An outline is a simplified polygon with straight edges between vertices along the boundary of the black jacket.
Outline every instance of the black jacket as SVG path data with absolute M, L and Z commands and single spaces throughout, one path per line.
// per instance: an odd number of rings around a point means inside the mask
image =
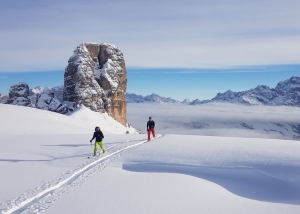
M 104 137 L 103 133 L 101 132 L 103 131 L 98 131 L 100 132 L 94 132 L 94 133 L 93 137 L 91 141 L 95 138 L 96 138 L 96 142 L 101 142 Z
M 155 127 L 155 123 L 152 119 L 152 121 L 148 121 L 147 124 L 147 130 Z

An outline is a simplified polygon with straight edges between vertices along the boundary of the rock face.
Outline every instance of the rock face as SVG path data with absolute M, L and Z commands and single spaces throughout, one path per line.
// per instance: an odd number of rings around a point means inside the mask
M 62 85 L 60 86 L 52 87 L 50 90 L 51 93 L 54 93 L 56 99 L 58 99 L 62 104 L 63 100 L 63 92 L 64 86 Z
M 38 101 L 38 99 L 40 96 L 44 91 L 47 87 L 46 88 L 38 86 L 34 88 L 29 90 L 29 98 L 31 101 L 32 105 L 35 105 Z
M 37 96 L 38 98 L 36 104 L 35 103 L 36 108 L 43 109 L 43 110 L 47 110 L 59 113 L 64 114 L 68 113 L 69 109 L 67 105 L 63 104 L 57 99 L 54 97 L 54 93 L 49 93 L 51 94 L 45 93 L 43 93 Z
M 45 87 L 40 87 L 38 86 L 34 88 L 29 90 L 27 83 L 21 82 L 10 87 L 9 97 L 5 104 L 10 104 L 23 106 L 27 106 L 40 109 L 47 110 L 63 114 L 69 113 L 67 112 L 75 110 L 71 107 L 68 107 L 66 104 L 59 100 L 62 96 L 63 87 L 61 86 L 56 87 L 52 88 Z
M 64 74 L 64 85 L 63 100 L 73 102 L 77 105 L 82 104 L 94 111 L 102 113 L 106 112 L 121 124 L 126 125 L 126 103 L 125 96 L 127 85 L 127 78 L 124 58 L 122 53 L 116 46 L 105 43 L 100 44 L 94 43 L 83 43 L 76 48 L 73 54 L 70 58 Z
M 300 77 L 298 77 L 294 76 L 287 80 L 279 82 L 275 88 L 276 93 L 277 91 L 278 97 L 282 97 L 281 103 L 282 101 L 283 105 L 294 106 L 300 106 Z
M 33 106 L 40 109 L 52 111 L 58 113 L 65 114 L 69 112 L 70 111 L 74 111 L 73 107 L 68 106 L 64 103 L 63 102 L 63 97 L 62 99 L 63 93 L 63 86 L 59 86 L 51 88 L 38 86 L 30 90 L 29 94 L 30 96 L 29 97 Z
M 34 104 L 36 104 L 37 103 L 39 98 L 40 98 L 42 94 L 46 94 L 50 95 L 55 98 L 61 103 L 63 103 L 63 90 L 64 86 L 58 86 L 50 88 L 48 87 L 42 87 L 38 86 L 30 90 L 29 93 L 29 98 L 31 99 L 31 103 Z
M 21 82 L 11 86 L 9 92 L 9 98 L 6 103 L 6 104 L 10 104 L 24 106 L 31 106 L 31 102 L 29 98 L 28 99 L 29 93 L 29 88 L 28 84 L 24 82 Z

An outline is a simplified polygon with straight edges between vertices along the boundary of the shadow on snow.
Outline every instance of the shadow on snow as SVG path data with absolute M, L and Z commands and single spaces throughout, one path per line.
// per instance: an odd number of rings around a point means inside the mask
M 292 177 L 294 179 L 284 179 L 273 176 L 270 174 L 252 167 L 221 167 L 199 166 L 161 163 L 141 163 L 137 164 L 124 164 L 122 169 L 137 172 L 147 172 L 170 173 L 178 173 L 193 176 L 213 182 L 221 186 L 234 194 L 247 198 L 260 201 L 269 202 L 300 205 L 300 169 L 296 167 L 298 174 Z

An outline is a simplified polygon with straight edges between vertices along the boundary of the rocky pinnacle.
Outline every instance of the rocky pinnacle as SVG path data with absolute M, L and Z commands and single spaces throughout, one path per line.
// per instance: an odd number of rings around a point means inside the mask
M 70 101 L 75 103 L 75 105 L 82 104 L 94 111 L 102 113 L 106 112 L 117 121 L 126 126 L 126 101 L 125 97 L 127 85 L 127 79 L 125 63 L 123 53 L 114 45 L 104 43 L 100 44 L 94 43 L 83 43 L 76 48 L 73 54 L 70 58 L 64 74 L 64 92 L 63 97 L 64 101 Z

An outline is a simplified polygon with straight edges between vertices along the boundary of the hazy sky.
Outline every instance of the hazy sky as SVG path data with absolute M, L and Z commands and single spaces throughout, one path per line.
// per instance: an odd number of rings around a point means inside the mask
M 68 59 L 74 49 L 81 43 L 87 41 L 102 43 L 107 42 L 117 45 L 124 53 L 127 66 L 154 67 L 217 67 L 227 65 L 239 65 L 295 63 L 299 63 L 300 49 L 300 0 L 186 0 L 182 1 L 172 0 L 161 1 L 115 0 L 106 1 L 96 0 L 53 0 L 49 1 L 31 0 L 27 1 L 21 0 L 8 1 L 1 0 L 0 15 L 0 45 L 2 49 L 0 56 L 1 71 L 24 70 L 47 70 L 60 69 L 65 66 Z
M 300 0 L 186 0 L 182 1 L 172 0 L 159 1 L 115 0 L 106 1 L 96 0 L 53 0 L 49 1 L 33 0 L 16 0 L 12 1 L 0 0 L 0 45 L 2 49 L 0 53 L 0 72 L 49 71 L 63 71 L 74 49 L 82 42 L 112 43 L 118 46 L 123 52 L 128 70 L 138 68 L 231 68 L 237 66 L 267 65 L 282 64 L 300 64 Z

